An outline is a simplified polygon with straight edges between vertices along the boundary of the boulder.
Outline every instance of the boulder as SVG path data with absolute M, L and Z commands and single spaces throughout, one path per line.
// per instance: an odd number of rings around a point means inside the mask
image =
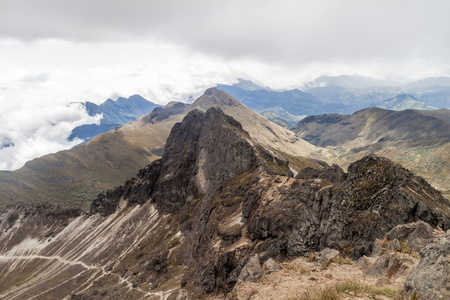
M 406 224 L 402 224 L 396 226 L 388 232 L 385 236 L 387 240 L 392 240 L 396 239 L 401 240 L 406 240 L 409 236 L 416 228 L 416 223 L 410 223 Z
M 407 278 L 404 285 L 404 297 L 407 299 L 411 299 L 415 296 L 415 299 L 450 299 L 450 235 L 446 234 L 437 238 L 435 242 L 427 245 L 420 253 L 422 258 L 419 263 L 411 272 Z
M 329 262 L 334 258 L 339 255 L 340 255 L 340 252 L 338 250 L 327 248 L 325 248 L 319 253 L 316 260 L 322 265 L 328 265 Z
M 428 224 L 422 221 L 418 221 L 416 226 L 417 226 L 415 230 L 412 233 L 407 240 L 408 244 L 410 247 L 412 252 L 419 253 L 427 244 L 431 243 L 434 236 L 434 232 L 432 227 Z
M 404 273 L 402 272 L 408 268 L 415 263 L 411 259 L 400 254 L 394 254 L 388 253 L 379 257 L 365 272 L 366 274 L 377 277 L 385 277 L 389 279 L 393 279 L 397 277 L 399 273 Z
M 371 265 L 371 263 L 368 257 L 364 255 L 360 258 L 359 258 L 357 262 L 357 266 L 364 271 L 368 269 Z
M 242 281 L 248 281 L 255 282 L 260 276 L 262 272 L 262 269 L 260 264 L 258 255 L 256 254 L 250 258 L 246 264 L 242 269 L 238 279 Z
M 262 270 L 264 274 L 269 274 L 277 270 L 279 270 L 281 269 L 280 265 L 276 263 L 274 259 L 270 258 L 263 264 Z

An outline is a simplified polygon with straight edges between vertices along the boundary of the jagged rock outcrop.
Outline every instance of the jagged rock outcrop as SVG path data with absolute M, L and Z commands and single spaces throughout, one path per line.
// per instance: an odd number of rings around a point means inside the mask
M 219 109 L 212 108 L 204 112 L 196 110 L 190 112 L 181 123 L 174 126 L 167 141 L 163 157 L 141 170 L 136 177 L 128 180 L 124 185 L 101 194 L 93 202 L 89 214 L 80 215 L 59 226 L 57 235 L 49 241 L 36 233 L 44 227 L 39 225 L 27 234 L 34 242 L 28 243 L 23 235 L 15 238 L 19 228 L 7 229 L 0 234 L 0 242 L 13 239 L 14 243 L 5 248 L 0 254 L 0 268 L 14 270 L 22 280 L 23 285 L 19 293 L 13 278 L 4 283 L 9 297 L 18 293 L 22 296 L 39 293 L 49 298 L 73 294 L 74 299 L 96 299 L 101 297 L 138 299 L 158 297 L 185 297 L 186 293 L 196 298 L 206 294 L 222 294 L 232 290 L 250 259 L 256 255 L 262 263 L 270 258 L 280 261 L 329 247 L 356 258 L 372 251 L 375 238 L 381 238 L 396 225 L 418 220 L 449 229 L 450 206 L 447 201 L 422 179 L 388 160 L 377 156 L 369 156 L 350 165 L 347 175 L 334 166 L 305 179 L 294 179 L 288 163 L 283 156 L 256 143 L 235 119 L 227 116 Z M 44 270 L 45 279 L 38 283 L 32 280 L 33 268 Z M 15 218 L 11 209 L 0 217 L 0 227 Z M 19 264 L 18 260 L 30 261 L 34 264 Z M 49 273 L 57 268 L 61 273 Z M 71 278 L 64 278 L 63 274 L 71 274 Z M 52 261 L 46 265 L 42 260 Z

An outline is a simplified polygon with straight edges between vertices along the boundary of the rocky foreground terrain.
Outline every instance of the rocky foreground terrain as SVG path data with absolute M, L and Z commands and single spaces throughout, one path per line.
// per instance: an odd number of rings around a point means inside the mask
M 153 162 L 121 186 L 100 194 L 93 202 L 88 213 L 78 209 L 67 209 L 51 204 L 11 204 L 0 216 L 0 299 L 179 299 L 225 298 L 233 299 L 305 299 L 302 290 L 336 285 L 338 279 L 357 277 L 363 283 L 392 286 L 393 293 L 375 293 L 345 287 L 340 295 L 351 298 L 404 296 L 408 299 L 443 299 L 449 295 L 449 241 L 445 231 L 450 229 L 450 206 L 447 200 L 424 180 L 385 158 L 372 155 L 350 164 L 347 174 L 336 165 L 302 169 L 295 177 L 290 161 L 283 153 L 265 147 L 253 140 L 235 119 L 224 114 L 220 109 L 211 108 L 204 112 L 195 109 L 174 126 L 167 141 L 162 158 Z M 291 293 L 274 293 L 266 286 L 283 287 L 284 282 L 292 282 L 291 288 L 299 287 Z M 365 275 L 378 277 L 366 282 Z M 399 284 L 400 279 L 408 276 L 404 284 Z

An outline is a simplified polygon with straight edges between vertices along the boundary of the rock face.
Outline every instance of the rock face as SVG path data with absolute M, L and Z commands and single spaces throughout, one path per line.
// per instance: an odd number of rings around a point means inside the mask
M 172 129 L 162 158 L 147 166 L 122 186 L 100 194 L 93 202 L 89 214 L 74 213 L 62 223 L 55 225 L 39 223 L 27 233 L 22 233 L 21 224 L 35 222 L 39 215 L 25 215 L 27 207 L 11 209 L 0 216 L 0 245 L 5 244 L 0 254 L 0 270 L 7 270 L 18 275 L 5 277 L 0 283 L 6 292 L 0 295 L 6 299 L 11 299 L 17 295 L 24 297 L 40 293 L 48 298 L 63 298 L 68 295 L 76 299 L 118 298 L 141 299 L 156 297 L 201 297 L 207 294 L 221 294 L 230 292 L 243 273 L 252 273 L 255 279 L 257 272 L 245 272 L 270 258 L 280 261 L 329 247 L 357 258 L 372 251 L 375 238 L 381 238 L 396 225 L 419 220 L 448 230 L 450 211 L 449 203 L 422 179 L 388 160 L 377 156 L 369 156 L 351 165 L 347 175 L 335 166 L 320 172 L 307 171 L 304 179 L 293 178 L 288 163 L 283 156 L 256 143 L 235 119 L 227 116 L 219 109 L 212 108 L 204 112 L 194 110 Z M 38 269 L 45 280 L 35 282 L 32 276 Z M 50 240 L 41 234 L 54 227 L 54 235 Z
M 422 259 L 417 267 L 412 270 L 405 283 L 404 288 L 404 295 L 406 299 L 409 299 L 415 297 L 414 299 L 450 299 L 450 235 L 446 234 L 437 238 L 435 242 L 427 245 L 421 252 Z

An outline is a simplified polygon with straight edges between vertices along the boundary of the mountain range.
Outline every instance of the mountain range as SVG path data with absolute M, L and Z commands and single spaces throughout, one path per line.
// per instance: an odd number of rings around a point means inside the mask
M 349 165 L 347 173 L 338 167 L 311 159 L 303 159 L 312 166 L 300 168 L 289 160 L 290 156 L 278 150 L 276 141 L 268 144 L 265 138 L 255 139 L 243 124 L 217 107 L 205 108 L 213 103 L 241 113 L 238 117 L 253 117 L 246 123 L 269 122 L 256 114 L 252 115 L 233 98 L 219 90 L 209 88 L 171 129 L 161 157 L 115 188 L 99 194 L 92 202 L 89 212 L 71 208 L 65 209 L 53 204 L 12 204 L 0 216 L 0 286 L 2 299 L 135 299 L 166 299 L 237 298 L 239 284 L 244 281 L 257 281 L 260 276 L 256 270 L 261 262 L 286 262 L 328 247 L 353 259 L 363 258 L 380 247 L 377 241 L 387 235 L 398 243 L 411 234 L 420 235 L 422 244 L 410 244 L 426 250 L 432 245 L 434 256 L 425 251 L 421 263 L 440 264 L 444 269 L 449 265 L 446 259 L 437 260 L 444 253 L 432 237 L 433 228 L 450 229 L 450 203 L 423 179 L 389 160 L 375 155 L 369 155 Z M 424 299 L 428 292 L 437 297 L 448 295 L 445 280 L 435 280 L 424 289 L 413 276 L 426 276 L 424 272 L 411 270 L 398 255 L 396 267 L 389 267 L 389 278 L 406 270 L 412 273 L 404 294 Z M 305 142 L 293 140 L 286 142 L 306 154 L 311 147 Z M 281 139 L 284 129 L 275 125 L 265 129 Z M 140 128 L 142 118 L 118 130 Z M 380 258 L 392 265 L 386 249 L 386 256 Z M 418 225 L 398 225 L 419 221 Z M 246 126 L 253 131 L 261 128 Z M 157 120 L 156 115 L 146 119 Z M 327 269 L 326 264 L 316 268 Z
M 150 112 L 155 108 L 161 106 L 149 101 L 138 95 L 133 95 L 128 98 L 119 97 L 116 101 L 109 99 L 99 105 L 88 101 L 83 104 L 86 111 L 90 116 L 102 115 L 102 117 L 99 124 L 87 124 L 79 126 L 73 129 L 71 134 L 68 138 L 70 141 L 76 138 L 86 141 L 91 139 L 97 135 L 114 129 L 119 126 L 135 120 L 140 117 Z
M 323 76 L 303 85 L 302 90 L 296 89 L 284 91 L 276 91 L 255 84 L 246 80 L 241 79 L 233 85 L 218 85 L 217 88 L 225 91 L 252 109 L 283 126 L 291 128 L 302 118 L 307 115 L 314 115 L 334 113 L 345 114 L 353 113 L 363 108 L 378 107 L 396 110 L 413 109 L 434 109 L 441 108 L 450 109 L 450 78 L 446 77 L 428 78 L 404 85 L 394 81 L 382 80 L 354 75 L 343 75 L 341 76 Z

